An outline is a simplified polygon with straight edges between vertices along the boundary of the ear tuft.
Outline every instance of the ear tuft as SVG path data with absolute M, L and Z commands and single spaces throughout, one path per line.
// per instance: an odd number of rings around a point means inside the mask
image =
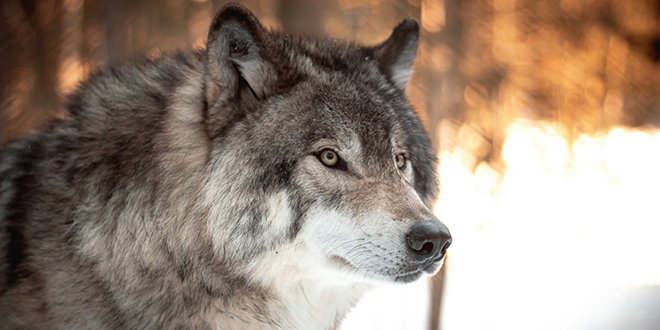
M 396 87 L 404 91 L 406 90 L 409 81 L 412 74 L 414 62 L 416 57 L 419 39 L 419 25 L 417 21 L 411 17 L 401 22 L 393 31 L 389 38 L 378 46 L 374 47 L 374 57 L 379 60 L 382 66 Z

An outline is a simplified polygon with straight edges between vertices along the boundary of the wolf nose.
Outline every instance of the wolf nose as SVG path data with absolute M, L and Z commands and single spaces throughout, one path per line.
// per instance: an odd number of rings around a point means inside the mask
M 424 260 L 430 258 L 443 257 L 452 241 L 449 231 L 446 226 L 439 221 L 435 220 L 428 220 L 415 223 L 406 237 L 406 240 L 409 247 L 416 256 L 418 260 Z

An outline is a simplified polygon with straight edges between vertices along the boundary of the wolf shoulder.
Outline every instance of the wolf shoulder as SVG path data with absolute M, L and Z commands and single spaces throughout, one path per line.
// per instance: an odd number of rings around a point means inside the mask
M 66 251 L 75 248 L 66 241 L 73 213 L 81 207 L 81 200 L 106 199 L 124 182 L 155 166 L 163 150 L 172 149 L 164 137 L 173 125 L 169 125 L 168 108 L 177 105 L 172 98 L 176 90 L 186 83 L 183 79 L 192 79 L 201 74 L 200 53 L 192 52 L 161 56 L 156 59 L 145 59 L 133 65 L 107 69 L 92 75 L 67 99 L 67 118 L 52 120 L 39 131 L 0 146 L 0 319 L 7 315 L 12 303 L 25 294 L 16 292 L 19 283 L 39 276 L 31 270 L 43 270 L 43 265 L 34 264 L 39 261 L 29 257 L 34 248 L 42 250 L 46 246 Z

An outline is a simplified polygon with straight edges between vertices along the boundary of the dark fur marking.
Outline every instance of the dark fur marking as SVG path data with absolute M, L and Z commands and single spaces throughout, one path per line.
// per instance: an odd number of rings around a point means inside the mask
M 270 190 L 276 191 L 286 186 L 290 180 L 291 172 L 295 165 L 295 161 L 291 161 L 286 159 L 282 159 L 278 161 L 278 159 L 272 159 L 268 157 L 262 157 L 255 162 L 258 168 L 264 169 L 263 173 L 255 181 L 255 188 L 259 189 L 259 187 L 270 187 Z M 280 156 L 287 157 L 287 155 L 282 155 Z
M 310 206 L 314 201 L 303 197 L 297 190 L 293 190 L 291 194 L 290 193 L 289 205 L 292 210 L 292 216 L 293 220 L 288 230 L 288 238 L 291 242 L 296 238 L 302 228 L 304 218 Z
M 259 237 L 264 232 L 264 228 L 262 218 L 263 211 L 259 207 L 255 205 L 250 205 L 244 212 L 244 217 L 247 217 L 248 221 L 247 228 L 245 228 L 249 234 L 255 237 Z
M 7 287 L 11 286 L 18 282 L 20 278 L 29 276 L 29 270 L 21 267 L 21 263 L 27 256 L 27 240 L 24 234 L 27 215 L 31 206 L 30 202 L 33 198 L 37 198 L 32 190 L 27 188 L 35 186 L 36 178 L 33 172 L 34 164 L 38 164 L 43 154 L 43 149 L 40 141 L 31 141 L 27 148 L 24 149 L 16 168 L 20 169 L 20 175 L 14 179 L 14 183 L 15 187 L 23 187 L 18 189 L 15 196 L 7 205 L 7 210 L 9 214 L 7 217 L 7 229 L 9 233 L 8 254 L 9 271 L 7 281 Z

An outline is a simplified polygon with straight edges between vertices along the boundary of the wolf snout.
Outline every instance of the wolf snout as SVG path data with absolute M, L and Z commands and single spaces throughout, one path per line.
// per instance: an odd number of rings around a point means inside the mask
M 414 224 L 406 237 L 407 245 L 418 260 L 423 261 L 430 258 L 439 259 L 443 257 L 452 241 L 451 235 L 448 229 L 444 224 L 437 220 L 426 220 L 424 221 L 420 221 Z

